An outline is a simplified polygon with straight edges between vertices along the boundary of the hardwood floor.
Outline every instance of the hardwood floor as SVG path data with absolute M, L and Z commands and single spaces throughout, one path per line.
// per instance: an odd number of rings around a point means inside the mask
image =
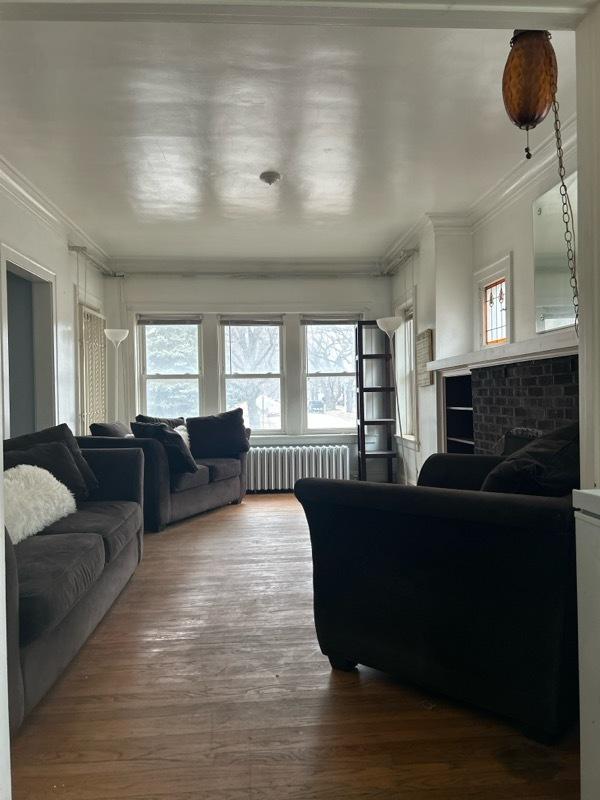
M 250 496 L 242 506 L 228 507 L 174 526 L 161 535 L 147 535 L 144 561 L 127 589 L 61 680 L 28 719 L 13 746 L 14 800 L 245 800 L 563 800 L 578 799 L 578 748 L 574 736 L 554 749 L 535 744 L 495 718 L 401 684 L 380 673 L 362 667 L 356 674 L 333 673 L 317 646 L 312 617 L 310 546 L 302 509 L 291 496 Z

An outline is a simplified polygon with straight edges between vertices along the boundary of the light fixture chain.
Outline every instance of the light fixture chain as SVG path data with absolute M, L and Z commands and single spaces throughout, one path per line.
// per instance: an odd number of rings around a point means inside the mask
M 558 172 L 560 180 L 560 190 L 562 205 L 563 222 L 565 227 L 564 238 L 567 256 L 567 260 L 570 276 L 570 284 L 572 292 L 574 315 L 574 325 L 577 336 L 579 335 L 579 302 L 576 257 L 575 225 L 572 207 L 567 185 L 565 181 L 566 173 L 562 140 L 561 124 L 559 114 L 559 104 L 554 91 L 554 98 L 552 106 L 554 115 L 554 127 L 556 142 L 558 166 Z

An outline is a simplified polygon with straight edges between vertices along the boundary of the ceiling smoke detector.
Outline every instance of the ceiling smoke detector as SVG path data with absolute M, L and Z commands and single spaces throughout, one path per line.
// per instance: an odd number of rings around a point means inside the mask
M 261 173 L 259 177 L 261 181 L 270 186 L 276 183 L 281 179 L 281 175 L 278 171 L 274 170 L 266 170 Z

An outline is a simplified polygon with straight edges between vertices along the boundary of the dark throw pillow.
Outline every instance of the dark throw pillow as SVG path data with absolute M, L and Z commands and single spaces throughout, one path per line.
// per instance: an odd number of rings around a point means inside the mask
M 574 423 L 533 440 L 524 447 L 510 455 L 490 472 L 483 483 L 482 491 L 549 496 L 565 496 L 580 486 L 579 441 L 579 423 Z
M 135 438 L 154 438 L 164 446 L 171 471 L 175 473 L 196 473 L 199 467 L 194 460 L 189 448 L 181 435 L 173 430 L 165 423 L 152 424 L 148 423 L 132 422 L 131 427 Z
M 68 448 L 90 492 L 96 490 L 99 486 L 97 479 L 84 457 L 74 436 L 67 424 L 63 423 L 59 425 L 33 433 L 24 435 L 4 441 L 4 453 L 15 450 L 27 450 L 38 444 L 54 442 L 61 442 Z
M 240 454 L 249 450 L 249 443 L 245 429 L 242 408 L 211 416 L 188 418 L 186 422 L 190 439 L 191 452 L 195 458 L 208 457 L 221 457 L 238 458 Z
M 185 420 L 183 417 L 175 418 L 166 418 L 154 417 L 138 414 L 135 419 L 137 423 L 154 424 L 165 424 L 172 429 L 185 424 Z
M 123 438 L 131 434 L 132 432 L 129 426 L 120 422 L 105 422 L 101 423 L 94 423 L 90 424 L 90 432 L 92 436 L 103 437 L 114 437 Z
M 507 431 L 497 444 L 496 451 L 499 455 L 506 456 L 510 455 L 526 446 L 533 440 L 543 436 L 543 432 L 534 428 L 515 427 Z
M 4 470 L 25 464 L 39 467 L 48 471 L 71 491 L 76 500 L 85 500 L 89 494 L 86 483 L 71 453 L 65 444 L 59 442 L 43 443 L 26 450 L 12 450 L 5 453 L 4 458 Z

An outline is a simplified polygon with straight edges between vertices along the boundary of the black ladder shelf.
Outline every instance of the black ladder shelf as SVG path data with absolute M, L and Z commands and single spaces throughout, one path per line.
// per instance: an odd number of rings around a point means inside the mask
M 397 456 L 394 437 L 396 423 L 395 416 L 395 392 L 391 373 L 392 363 L 389 340 L 386 334 L 380 331 L 375 321 L 359 321 L 357 325 L 356 338 L 356 374 L 359 480 L 368 480 L 368 464 L 371 459 L 384 460 L 386 464 L 387 482 L 394 482 L 394 463 Z M 367 441 L 366 428 L 371 426 L 375 429 L 378 442 L 376 449 L 367 449 Z

